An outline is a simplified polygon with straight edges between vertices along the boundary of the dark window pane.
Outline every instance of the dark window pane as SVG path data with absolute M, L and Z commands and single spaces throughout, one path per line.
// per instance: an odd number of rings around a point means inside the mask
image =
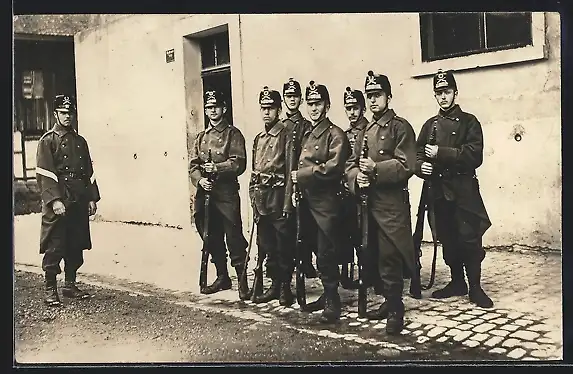
M 531 13 L 486 13 L 486 37 L 488 49 L 498 49 L 502 47 L 516 47 L 530 45 L 532 44 L 531 21 Z
M 214 44 L 212 38 L 208 37 L 201 40 L 201 52 L 202 68 L 205 68 L 215 66 Z
M 219 65 L 226 64 L 230 63 L 229 40 L 227 32 L 219 34 L 215 37 L 216 55 L 216 64 Z
M 480 13 L 442 13 L 433 15 L 433 29 L 434 57 L 451 56 L 462 55 L 472 51 L 478 51 L 482 46 L 480 40 Z

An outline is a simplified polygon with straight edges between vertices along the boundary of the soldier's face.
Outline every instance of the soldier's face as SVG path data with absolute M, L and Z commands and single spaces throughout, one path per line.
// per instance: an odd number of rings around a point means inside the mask
M 373 91 L 366 93 L 368 103 L 370 111 L 375 114 L 385 112 L 388 107 L 388 104 L 391 98 L 383 91 Z
M 285 95 L 284 97 L 284 101 L 287 108 L 289 110 L 293 111 L 298 109 L 301 104 L 302 100 L 302 96 L 289 95 Z
M 260 110 L 262 119 L 265 125 L 267 125 L 273 123 L 278 117 L 280 113 L 280 108 L 274 107 L 261 107 Z
M 212 122 L 216 122 L 222 119 L 223 114 L 225 113 L 226 109 L 225 107 L 217 106 L 213 107 L 207 107 L 205 108 L 205 112 L 207 116 Z
M 449 88 L 444 90 L 436 91 L 434 93 L 435 98 L 438 104 L 442 109 L 446 110 L 453 106 L 455 102 L 455 100 L 457 96 L 457 90 L 456 92 L 453 88 Z
M 66 126 L 64 127 L 70 126 L 75 116 L 75 112 L 65 111 L 54 111 L 55 115 L 61 125 Z
M 307 107 L 309 116 L 313 121 L 317 121 L 328 111 L 329 107 L 323 99 L 322 101 L 307 103 Z
M 360 119 L 363 113 L 363 110 L 361 106 L 357 104 L 355 104 L 351 105 L 345 106 L 345 111 L 350 123 L 353 123 Z

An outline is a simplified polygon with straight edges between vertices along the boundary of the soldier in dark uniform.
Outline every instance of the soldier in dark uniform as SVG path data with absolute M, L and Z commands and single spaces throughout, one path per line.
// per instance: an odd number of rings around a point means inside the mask
M 482 237 L 491 224 L 479 190 L 476 169 L 483 163 L 483 135 L 481 125 L 475 116 L 462 110 L 456 102 L 458 92 L 456 82 L 452 71 L 438 72 L 433 79 L 434 96 L 440 108 L 439 113 L 425 122 L 417 139 L 417 155 L 416 174 L 423 179 L 431 178 L 435 199 L 434 203 L 437 235 L 443 249 L 443 257 L 451 272 L 451 281 L 443 288 L 433 292 L 432 297 L 440 299 L 468 294 L 468 287 L 464 275 L 464 266 L 469 283 L 469 297 L 471 302 L 485 308 L 493 307 L 493 303 L 480 286 L 481 270 L 481 263 L 485 257 L 485 252 L 482 246 Z M 434 125 L 436 129 L 436 145 L 426 144 Z
M 282 107 L 280 93 L 265 86 L 259 97 L 260 110 L 265 129 L 255 137 L 253 147 L 252 172 L 250 181 L 249 192 L 257 226 L 257 241 L 260 255 L 266 256 L 266 274 L 272 281 L 270 288 L 263 294 L 253 300 L 256 303 L 279 299 L 279 305 L 291 305 L 294 301 L 294 296 L 290 287 L 292 275 L 292 266 L 294 245 L 292 238 L 294 234 L 292 222 L 288 219 L 291 208 L 290 196 L 285 196 L 286 185 L 291 182 L 286 166 L 287 143 L 291 135 L 282 122 L 279 117 Z
M 365 91 L 373 118 L 364 130 L 359 133 L 352 156 L 347 163 L 347 176 L 351 191 L 357 196 L 360 192 L 359 188 L 368 187 L 368 202 L 371 222 L 377 239 L 379 273 L 383 283 L 383 294 L 386 300 L 379 309 L 367 312 L 367 319 L 387 319 L 386 330 L 388 334 L 399 334 L 403 328 L 404 306 L 402 299 L 404 280 L 404 270 L 413 272 L 415 268 L 415 255 L 412 237 L 408 182 L 413 173 L 416 161 L 415 136 L 414 130 L 407 120 L 397 116 L 394 110 L 387 108 L 392 96 L 390 83 L 386 75 L 378 75 L 369 70 L 365 84 Z M 361 157 L 365 134 L 369 149 L 368 158 Z
M 349 249 L 343 249 L 342 258 L 342 268 L 341 287 L 348 289 L 353 289 L 357 288 L 357 284 L 349 279 L 349 264 L 353 264 L 354 250 L 361 246 L 361 231 L 358 226 L 357 213 L 357 205 L 359 202 L 356 197 L 350 191 L 347 179 L 344 182 L 344 190 L 343 217 L 345 217 L 342 230 L 345 231 L 343 248 Z M 364 130 L 369 122 L 365 117 L 366 109 L 365 101 L 363 93 L 359 90 L 353 90 L 348 86 L 344 92 L 343 101 L 346 114 L 349 121 L 349 127 L 345 132 L 348 138 L 351 148 L 354 149 L 355 141 L 360 131 Z M 382 293 L 376 264 L 377 259 L 371 251 L 366 251 L 363 263 L 368 270 L 363 272 L 372 279 L 366 279 L 366 284 L 375 286 L 378 294 Z
M 45 303 L 52 306 L 60 304 L 57 287 L 56 276 L 61 273 L 60 262 L 64 259 L 65 284 L 61 291 L 63 296 L 73 298 L 87 298 L 89 294 L 76 286 L 76 273 L 83 263 L 83 250 L 88 250 L 92 248 L 89 223 L 89 216 L 95 214 L 100 196 L 93 169 L 87 141 L 73 129 L 72 124 L 75 120 L 76 108 L 74 97 L 66 95 L 56 95 L 54 102 L 54 114 L 56 121 L 54 127 L 43 135 L 39 141 L 37 151 L 37 165 L 36 172 L 38 185 L 42 200 L 42 214 L 40 252 L 43 256 L 42 267 L 45 273 Z
M 197 135 L 190 157 L 190 172 L 192 184 L 198 188 L 195 197 L 195 222 L 199 233 L 203 235 L 204 209 L 205 190 L 211 193 L 209 228 L 209 246 L 208 250 L 217 272 L 216 281 L 199 291 L 204 294 L 210 294 L 223 290 L 231 289 L 232 285 L 227 266 L 227 253 L 225 246 L 224 237 L 228 248 L 231 266 L 235 268 L 239 282 L 239 295 L 246 295 L 248 291 L 248 285 L 241 275 L 247 255 L 246 250 L 248 244 L 243 234 L 240 210 L 239 184 L 237 179 L 246 169 L 246 151 L 244 138 L 239 129 L 230 124 L 224 117 L 227 109 L 223 95 L 220 91 L 207 91 L 204 96 L 205 113 L 209 119 L 208 129 L 202 131 Z M 216 173 L 216 179 L 212 184 L 206 177 L 206 173 Z M 208 162 L 208 150 L 212 152 L 212 162 Z
M 283 84 L 283 95 L 285 106 L 285 115 L 283 122 L 288 131 L 295 134 L 294 145 L 292 137 L 287 145 L 287 163 L 289 170 L 295 170 L 297 166 L 296 163 L 300 153 L 302 137 L 306 129 L 310 128 L 310 123 L 302 114 L 299 109 L 303 100 L 301 87 L 298 81 L 294 80 L 293 78 L 289 78 L 288 82 Z M 302 250 L 306 257 L 303 263 L 303 272 L 307 278 L 317 278 L 317 272 L 313 265 L 312 258 L 312 252 L 316 254 L 317 242 L 316 229 L 312 225 L 308 227 L 302 227 L 301 237 L 303 249 Z M 293 158 L 290 154 L 293 146 L 296 153 Z M 294 271 L 294 259 L 293 257 L 292 272 Z M 293 240 L 297 239 L 293 236 Z
M 323 294 L 325 303 L 320 322 L 329 323 L 339 320 L 341 311 L 341 302 L 338 290 L 340 276 L 338 255 L 341 242 L 340 226 L 342 217 L 340 213 L 342 180 L 344 176 L 345 163 L 351 151 L 348 140 L 343 130 L 331 122 L 327 117 L 327 113 L 330 107 L 330 98 L 327 88 L 323 85 L 310 81 L 305 93 L 308 110 L 311 121 L 311 127 L 304 132 L 302 140 L 302 148 L 298 162 L 298 169 L 291 173 L 292 179 L 302 193 L 302 199 L 299 204 L 301 220 L 301 227 L 309 223 L 302 222 L 304 216 L 307 222 L 316 224 L 317 230 L 317 265 L 324 290 Z

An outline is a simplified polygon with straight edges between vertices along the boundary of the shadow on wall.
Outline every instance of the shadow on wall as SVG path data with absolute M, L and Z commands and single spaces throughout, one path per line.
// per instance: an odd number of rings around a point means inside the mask
M 14 200 L 14 215 L 23 215 L 33 213 L 41 213 L 41 197 L 37 185 L 36 180 L 29 180 L 25 182 L 21 180 L 16 180 L 13 182 Z

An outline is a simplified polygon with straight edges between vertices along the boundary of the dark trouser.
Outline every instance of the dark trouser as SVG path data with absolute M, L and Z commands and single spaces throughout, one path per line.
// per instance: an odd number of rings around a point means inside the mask
M 403 274 L 404 265 L 403 260 L 403 256 L 392 240 L 383 229 L 379 227 L 371 214 L 369 218 L 376 228 L 376 243 L 378 250 L 378 269 L 380 277 L 383 283 L 383 294 L 386 299 L 391 300 L 401 300 L 404 285 Z
M 231 260 L 231 266 L 235 267 L 243 265 L 247 254 L 246 249 L 248 244 L 243 234 L 241 217 L 239 212 L 234 216 L 232 220 L 220 212 L 212 200 L 209 205 L 209 237 L 208 250 L 211 257 L 211 262 L 215 264 L 217 268 L 218 276 L 222 272 L 226 273 L 227 253 L 225 246 L 225 240 L 229 251 L 229 256 Z M 204 208 L 194 216 L 197 229 L 203 239 Z
M 436 230 L 439 241 L 442 243 L 444 261 L 450 268 L 460 268 L 464 265 L 468 267 L 479 265 L 485 257 L 485 252 L 482 246 L 482 238 L 478 233 L 476 229 L 479 224 L 474 217 L 457 209 L 455 203 L 443 199 L 439 199 L 434 202 L 436 225 Z
M 279 213 L 273 214 L 260 216 L 257 225 L 257 242 L 259 247 L 260 255 L 266 256 L 266 275 L 271 278 L 280 281 L 289 280 L 292 273 L 294 253 L 294 249 L 292 239 L 293 234 L 292 225 L 292 221 L 288 220 Z
M 310 230 L 316 230 L 317 236 L 317 266 L 324 289 L 329 291 L 338 289 L 340 274 L 338 264 L 338 247 L 341 243 L 341 234 L 335 230 L 339 227 L 340 214 L 337 214 L 340 206 L 334 205 L 331 212 L 323 212 L 324 205 L 317 201 L 317 203 L 322 205 L 320 213 L 310 206 L 316 201 L 309 202 L 305 198 L 300 201 L 301 217 L 301 227 L 305 227 L 306 232 L 313 232 Z M 320 200 L 322 198 L 317 196 L 312 199 Z M 317 219 L 321 219 L 321 224 L 317 224 Z M 328 227 L 330 230 L 325 231 L 323 227 Z
M 342 264 L 348 264 L 353 262 L 355 248 L 359 248 L 361 244 L 361 231 L 359 226 L 358 228 L 358 212 L 356 199 L 352 196 L 345 196 L 343 200 L 342 209 L 341 232 L 343 232 L 343 244 L 341 245 L 340 262 Z
M 84 262 L 83 256 L 84 244 L 90 241 L 83 236 L 89 235 L 89 226 L 88 205 L 87 201 L 81 201 L 66 206 L 66 214 L 57 217 L 52 214 L 48 215 L 43 215 L 42 220 L 50 220 L 51 230 L 48 245 L 45 245 L 43 252 L 42 267 L 45 273 L 55 275 L 61 273 L 60 262 L 64 259 L 64 272 L 68 275 L 74 275 Z

